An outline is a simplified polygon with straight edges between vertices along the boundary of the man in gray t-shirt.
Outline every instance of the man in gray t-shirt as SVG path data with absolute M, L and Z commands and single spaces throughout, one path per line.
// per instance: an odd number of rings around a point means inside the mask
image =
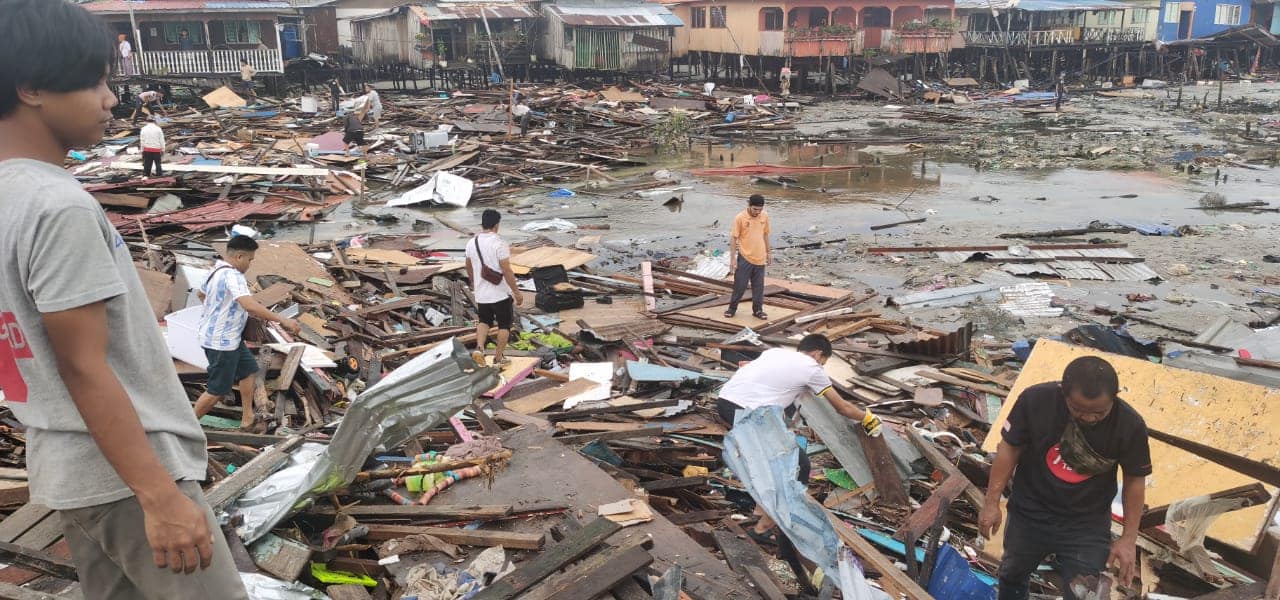
M 177 375 L 126 245 L 97 203 L 61 165 L 70 148 L 97 144 L 117 102 L 105 81 L 112 53 L 108 27 L 83 9 L 60 0 L 0 0 L 0 127 L 0 339 L 0 395 L 25 428 L 31 501 L 57 509 L 86 599 L 247 598 L 224 539 L 199 486 L 206 472 L 205 437 Z

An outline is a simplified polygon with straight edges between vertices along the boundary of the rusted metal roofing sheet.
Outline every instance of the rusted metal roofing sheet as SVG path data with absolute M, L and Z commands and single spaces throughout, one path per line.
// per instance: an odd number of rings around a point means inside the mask
M 505 20 L 531 18 L 536 18 L 537 13 L 525 4 L 514 2 L 496 2 L 492 3 L 443 3 L 410 7 L 423 25 L 427 25 L 434 21 L 443 21 L 472 19 L 479 20 L 483 18 L 490 19 Z
M 929 356 L 959 356 L 968 354 L 972 337 L 974 332 L 974 326 L 972 322 L 967 322 L 955 330 L 944 335 L 934 335 L 922 332 L 890 337 L 889 349 L 896 352 Z
M 662 5 L 647 4 L 608 6 L 560 4 L 548 5 L 546 8 L 566 25 L 592 27 L 679 27 L 685 24 Z

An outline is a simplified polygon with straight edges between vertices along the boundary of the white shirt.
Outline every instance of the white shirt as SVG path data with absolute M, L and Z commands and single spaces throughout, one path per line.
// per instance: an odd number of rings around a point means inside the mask
M 766 406 L 776 406 L 787 408 L 800 399 L 819 395 L 832 385 L 824 369 L 812 357 L 792 350 L 776 348 L 767 350 L 757 359 L 740 368 L 720 390 L 718 396 L 748 410 Z
M 518 117 L 522 117 L 530 112 L 530 108 L 526 105 L 522 103 L 516 105 L 512 108 L 512 112 L 513 116 Z
M 197 336 L 201 346 L 212 350 L 225 351 L 234 350 L 239 347 L 249 315 L 237 300 L 242 297 L 251 295 L 245 276 L 227 262 L 220 260 L 215 263 L 215 271 L 202 286 L 201 290 L 205 295 L 202 314 L 197 331 Z
M 131 44 L 126 40 L 122 40 L 119 44 L 118 49 L 120 54 L 122 58 L 127 58 L 131 56 Z
M 379 114 L 382 112 L 383 108 L 379 94 L 374 90 L 366 94 L 365 104 L 372 113 Z
M 162 129 L 156 123 L 148 123 L 141 129 L 140 136 L 140 145 L 143 150 L 153 149 L 163 151 L 165 147 L 165 137 Z
M 467 243 L 466 256 L 471 262 L 475 301 L 479 304 L 491 304 L 503 301 L 512 296 L 510 288 L 505 279 L 498 284 L 492 284 L 481 277 L 482 268 L 480 260 L 483 256 L 484 266 L 497 271 L 503 271 L 499 261 L 510 258 L 509 245 L 494 232 L 481 232 L 477 237 Z
M 158 101 L 160 98 L 160 92 L 153 90 L 148 90 L 138 94 L 138 99 L 143 102 L 146 103 Z

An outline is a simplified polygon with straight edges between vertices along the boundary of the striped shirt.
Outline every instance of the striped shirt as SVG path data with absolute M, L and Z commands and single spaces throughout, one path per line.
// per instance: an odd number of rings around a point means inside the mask
M 205 295 L 203 303 L 203 311 L 197 331 L 198 340 L 202 347 L 212 350 L 228 351 L 237 349 L 241 342 L 241 338 L 249 316 L 248 312 L 236 301 L 240 298 L 251 295 L 246 278 L 242 273 L 225 261 L 219 260 L 215 265 L 215 271 L 200 289 Z

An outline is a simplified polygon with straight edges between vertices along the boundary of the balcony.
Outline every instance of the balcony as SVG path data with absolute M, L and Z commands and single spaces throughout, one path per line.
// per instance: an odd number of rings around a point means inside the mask
M 1044 30 L 1036 31 L 969 31 L 961 32 L 967 46 L 986 47 L 1028 47 L 1070 45 L 1075 43 L 1077 39 L 1077 28 L 1065 29 Z
M 239 74 L 242 59 L 246 60 L 260 73 L 283 73 L 283 61 L 279 49 L 254 50 L 234 50 L 150 51 L 136 52 L 132 57 L 136 67 L 135 74 L 156 76 L 173 75 L 220 75 Z M 117 75 L 133 75 L 123 62 L 117 66 Z
M 864 30 L 837 25 L 810 29 L 794 29 L 786 32 L 785 42 L 787 55 L 793 57 L 849 56 L 862 53 L 864 46 Z
M 1144 28 L 1084 28 L 1079 41 L 1086 44 L 1107 44 L 1124 43 L 1143 42 L 1146 32 Z
M 948 29 L 931 29 L 899 30 L 892 31 L 892 36 L 886 35 L 881 45 L 896 54 L 940 53 L 949 51 L 953 44 L 954 33 Z

